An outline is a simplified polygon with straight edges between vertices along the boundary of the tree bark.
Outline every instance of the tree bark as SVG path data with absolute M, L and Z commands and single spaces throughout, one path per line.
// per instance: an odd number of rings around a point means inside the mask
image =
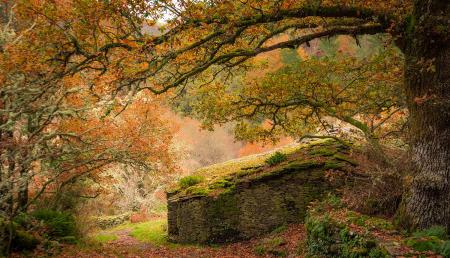
M 450 1 L 442 0 L 416 0 L 413 14 L 407 23 L 405 35 L 405 81 L 406 93 L 410 115 L 410 148 L 411 159 L 415 171 L 413 183 L 407 196 L 404 212 L 411 228 L 426 228 L 436 225 L 444 226 L 450 230 L 450 64 L 450 49 L 449 38 L 450 16 Z
M 19 189 L 18 194 L 18 210 L 22 212 L 26 212 L 27 207 L 28 203 L 28 186 L 29 188 L 28 175 L 27 171 L 25 168 L 21 168 L 19 173 L 20 177 Z

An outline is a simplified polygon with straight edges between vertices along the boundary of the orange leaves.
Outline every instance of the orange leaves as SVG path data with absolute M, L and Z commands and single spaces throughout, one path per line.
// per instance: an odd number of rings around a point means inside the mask
M 167 121 L 162 118 L 161 114 L 165 112 L 158 100 L 152 98 L 148 95 L 142 94 L 125 108 L 119 101 L 111 104 L 112 112 L 104 118 L 103 109 L 94 109 L 86 114 L 83 119 L 75 118 L 67 119 L 61 122 L 60 130 L 81 136 L 82 142 L 93 144 L 91 156 L 99 155 L 103 153 L 122 153 L 128 155 L 128 159 L 143 163 L 150 162 L 164 162 L 168 167 L 172 165 L 169 151 L 169 147 L 175 128 L 169 125 Z
M 129 39 L 122 39 L 120 42 L 127 45 L 132 48 L 136 48 L 140 46 L 136 43 L 137 42 Z

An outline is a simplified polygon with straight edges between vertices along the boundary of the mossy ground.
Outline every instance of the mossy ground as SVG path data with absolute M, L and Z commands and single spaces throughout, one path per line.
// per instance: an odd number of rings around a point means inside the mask
M 443 228 L 435 227 L 427 230 L 414 233 L 410 235 L 398 232 L 390 220 L 376 217 L 368 216 L 348 209 L 341 203 L 337 197 L 331 197 L 322 202 L 315 203 L 309 211 L 306 222 L 307 236 L 307 247 L 309 255 L 316 255 L 322 257 L 440 257 L 450 257 L 450 244 L 449 237 Z

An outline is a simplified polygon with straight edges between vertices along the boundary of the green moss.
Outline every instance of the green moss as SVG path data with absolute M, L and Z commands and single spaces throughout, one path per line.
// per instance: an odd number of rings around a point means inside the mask
M 376 229 L 387 230 L 391 230 L 395 229 L 395 228 L 391 222 L 385 219 L 381 218 L 373 217 L 365 215 L 358 214 L 352 211 L 348 211 L 347 214 L 347 222 L 350 223 L 364 227 L 368 229 Z
M 300 170 L 304 170 L 312 168 L 316 168 L 321 166 L 324 164 L 321 162 L 316 161 L 312 160 L 308 160 L 310 161 L 299 161 L 293 162 L 286 166 L 287 169 Z
M 337 151 L 336 149 L 332 149 L 328 147 L 323 147 L 319 148 L 313 148 L 309 153 L 309 155 L 314 156 L 331 156 L 338 152 Z
M 439 252 L 441 248 L 441 246 L 444 242 L 438 238 L 436 237 L 412 237 L 410 238 L 409 238 L 405 241 L 406 245 L 407 245 L 417 251 L 423 252 L 426 251 L 430 251 Z
M 207 196 L 211 191 L 210 189 L 200 186 L 192 186 L 186 189 L 186 193 L 190 195 L 196 195 Z
M 208 204 L 206 212 L 207 216 L 209 222 L 215 225 L 211 230 L 207 241 L 211 243 L 224 242 L 230 241 L 235 239 L 239 236 L 238 227 L 239 207 L 237 198 L 234 194 L 230 193 L 222 193 L 209 203 Z
M 341 169 L 345 166 L 342 162 L 330 161 L 326 161 L 324 165 L 324 169 L 326 170 L 333 169 L 337 170 Z
M 187 176 L 179 180 L 179 186 L 182 188 L 187 188 L 191 186 L 193 186 L 200 183 L 204 181 L 204 179 L 202 176 L 194 175 L 190 175 L 192 176 Z
M 242 178 L 250 180 L 265 178 L 270 173 L 269 177 L 292 172 L 295 170 L 301 170 L 321 166 L 324 164 L 309 160 L 303 161 L 294 160 L 287 165 L 283 164 L 277 167 L 271 172 L 269 167 L 268 173 L 261 173 L 267 169 L 266 161 L 271 165 L 279 164 L 287 160 L 288 156 L 298 152 L 305 154 L 311 150 L 316 148 L 321 149 L 337 149 L 331 152 L 335 152 L 341 148 L 341 145 L 330 139 L 320 139 L 308 143 L 294 144 L 283 147 L 274 152 L 262 154 L 258 154 L 244 157 L 205 167 L 195 171 L 194 175 L 183 178 L 179 181 L 177 188 L 167 189 L 167 193 L 172 197 L 178 196 L 179 197 L 190 193 L 185 190 L 193 186 L 200 186 L 206 189 L 223 189 L 227 190 L 233 186 L 228 187 L 226 182 L 220 182 L 221 179 L 236 183 Z M 206 191 L 200 191 L 199 194 L 204 194 Z M 223 183 L 226 185 L 221 185 Z
M 235 183 L 229 180 L 225 179 L 220 179 L 210 184 L 209 187 L 211 189 L 222 189 L 231 188 L 235 186 Z
M 264 173 L 259 174 L 256 176 L 251 179 L 253 180 L 266 180 L 281 176 L 281 175 L 293 172 L 321 167 L 324 163 L 312 160 L 307 160 L 309 161 L 298 161 L 292 162 L 287 165 L 279 167 L 274 170 Z
M 224 193 L 220 195 L 211 203 L 210 210 L 210 214 L 213 214 L 215 218 L 216 217 L 228 217 L 231 215 L 236 215 L 239 211 L 237 200 L 235 196 L 229 193 Z
M 347 162 L 354 166 L 357 166 L 358 165 L 357 161 L 354 160 L 344 155 L 338 153 L 333 156 L 333 157 L 338 160 Z
M 366 221 L 366 226 L 373 228 L 385 230 L 394 230 L 395 228 L 391 222 L 387 220 L 381 218 L 373 217 L 369 217 Z
M 237 172 L 236 171 L 235 176 L 238 178 L 246 177 L 247 176 L 257 172 L 257 170 L 241 170 Z

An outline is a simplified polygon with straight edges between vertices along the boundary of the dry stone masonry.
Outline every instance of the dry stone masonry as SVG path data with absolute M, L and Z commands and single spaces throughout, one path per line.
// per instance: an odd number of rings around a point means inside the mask
M 183 243 L 220 243 L 247 239 L 271 231 L 280 226 L 290 223 L 303 222 L 308 206 L 311 201 L 321 198 L 343 183 L 341 179 L 330 181 L 327 176 L 328 173 L 341 173 L 357 165 L 350 157 L 350 148 L 346 145 L 330 140 L 326 141 L 321 140 L 302 145 L 295 151 L 287 155 L 287 159 L 281 163 L 276 165 L 263 164 L 250 167 L 242 167 L 236 171 L 227 173 L 219 179 L 200 181 L 196 181 L 191 185 L 184 185 L 168 192 L 168 234 L 171 241 Z M 200 174 L 194 176 L 201 178 Z

